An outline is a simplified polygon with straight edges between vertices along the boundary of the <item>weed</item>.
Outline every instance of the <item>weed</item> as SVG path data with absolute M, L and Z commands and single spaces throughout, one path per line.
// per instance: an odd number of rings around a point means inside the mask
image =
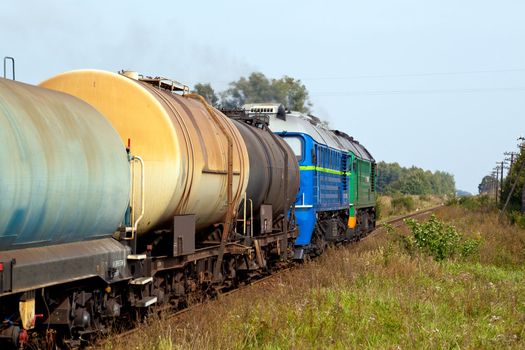
M 474 239 L 464 239 L 462 234 L 458 232 L 454 226 L 446 223 L 437 219 L 433 214 L 427 222 L 418 222 L 413 219 L 406 219 L 405 222 L 410 229 L 416 246 L 426 253 L 432 256 L 438 261 L 458 255 L 458 254 L 466 258 L 476 252 L 479 246 L 479 241 Z
M 413 198 L 409 196 L 401 196 L 403 197 L 398 197 L 393 199 L 392 202 L 392 206 L 395 211 L 399 211 L 403 210 L 407 212 L 412 212 L 415 208 L 415 203 Z
M 375 206 L 375 216 L 376 220 L 378 220 L 382 217 L 383 205 L 381 202 L 380 197 L 378 196 L 376 197 Z
M 514 224 L 520 228 L 525 229 L 525 214 L 521 214 L 520 212 L 516 211 L 510 211 L 512 212 L 508 213 L 508 217 L 511 223 Z

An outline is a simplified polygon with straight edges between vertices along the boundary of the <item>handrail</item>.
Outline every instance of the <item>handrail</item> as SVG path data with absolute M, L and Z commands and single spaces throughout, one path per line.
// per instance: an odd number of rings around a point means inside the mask
M 131 227 L 126 228 L 126 232 L 131 232 L 131 237 L 125 237 L 124 240 L 134 240 L 137 232 L 138 226 L 144 215 L 145 211 L 145 166 L 144 162 L 142 158 L 138 156 L 132 156 L 131 159 L 132 162 L 138 161 L 141 166 L 141 211 L 139 216 L 135 221 L 135 206 L 134 204 L 135 200 L 134 181 L 135 177 L 134 172 L 135 167 L 136 166 L 132 165 L 131 170 L 132 174 L 131 178 L 132 184 L 131 197 L 131 205 L 132 209 L 131 214 Z
M 12 63 L 12 80 L 16 80 L 15 77 L 15 60 L 14 58 L 9 56 L 5 56 L 3 65 L 4 73 L 3 77 L 7 79 L 7 62 L 9 59 Z

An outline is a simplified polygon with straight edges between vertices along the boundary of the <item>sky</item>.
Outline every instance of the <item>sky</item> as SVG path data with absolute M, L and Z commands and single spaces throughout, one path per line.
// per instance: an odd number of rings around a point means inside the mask
M 0 56 L 13 56 L 16 60 L 16 80 L 34 84 L 67 70 L 90 68 L 117 71 L 123 69 L 135 70 L 145 75 L 169 77 L 191 86 L 198 82 L 209 82 L 218 91 L 224 90 L 230 82 L 257 70 L 270 78 L 280 78 L 285 75 L 300 79 L 309 90 L 314 114 L 329 122 L 330 127 L 347 132 L 364 144 L 378 161 L 397 162 L 404 166 L 416 165 L 425 169 L 446 171 L 454 175 L 457 188 L 475 193 L 482 177 L 490 173 L 505 151 L 516 151 L 516 139 L 525 133 L 525 2 L 521 0 L 466 0 L 276 1 L 128 1 L 24 1 L 6 0 L 0 10 Z

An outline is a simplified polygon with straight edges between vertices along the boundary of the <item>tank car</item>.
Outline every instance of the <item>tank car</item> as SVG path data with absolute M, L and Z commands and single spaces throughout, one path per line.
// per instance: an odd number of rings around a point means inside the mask
M 2 195 L 0 199 L 0 251 L 78 241 L 111 236 L 122 220 L 129 199 L 129 170 L 126 152 L 115 131 L 107 120 L 90 105 L 69 95 L 8 80 L 1 78 L 0 83 L 0 132 L 2 143 L 0 151 Z
M 123 145 L 130 144 L 131 152 L 140 156 L 144 161 L 145 174 L 144 195 L 144 215 L 137 228 L 139 236 L 171 221 L 175 215 L 196 214 L 196 229 L 200 230 L 223 220 L 228 209 L 227 192 L 230 185 L 232 194 L 232 206 L 236 209 L 246 188 L 249 174 L 248 155 L 240 134 L 229 119 L 207 110 L 206 105 L 195 99 L 183 97 L 172 92 L 185 90 L 183 85 L 172 80 L 159 78 L 139 79 L 138 74 L 128 71 L 127 75 L 95 70 L 77 70 L 58 75 L 43 82 L 41 86 L 73 95 L 92 105 L 108 119 L 120 135 Z M 228 184 L 228 161 L 232 161 L 233 183 Z M 233 147 L 228 160 L 228 142 Z
M 107 279 L 109 268 L 113 277 L 126 275 L 123 264 L 129 250 L 110 237 L 123 221 L 129 200 L 130 186 L 130 174 L 127 153 L 118 135 L 109 122 L 92 106 L 70 95 L 0 78 L 0 137 L 2 141 L 0 153 L 0 216 L 0 316 L 3 322 L 0 326 L 0 338 L 17 345 L 19 339 L 27 339 L 27 330 L 32 328 L 43 305 L 34 306 L 37 299 L 42 300 L 45 288 L 76 280 L 101 276 Z M 39 287 L 42 295 L 34 293 Z
M 267 115 L 270 119 L 269 128 L 284 139 L 292 148 L 300 168 L 300 188 L 295 206 L 297 223 L 299 227 L 299 235 L 296 241 L 296 258 L 303 259 L 305 251 L 318 256 L 329 242 L 337 242 L 347 240 L 358 239 L 375 227 L 375 182 L 376 166 L 375 161 L 367 149 L 354 139 L 343 132 L 328 129 L 317 118 L 296 112 L 286 111 L 280 104 L 249 104 L 242 107 L 250 116 Z
M 253 233 L 253 228 L 257 226 L 256 233 L 288 232 L 288 212 L 298 186 L 298 168 L 287 145 L 257 124 L 244 120 L 233 121 L 198 97 L 192 95 L 184 85 L 170 79 L 145 77 L 133 72 L 112 73 L 94 70 L 82 70 L 65 73 L 49 79 L 40 85 L 71 94 L 91 104 L 105 115 L 119 133 L 123 143 L 130 142 L 132 153 L 139 154 L 144 161 L 145 173 L 145 186 L 144 216 L 138 227 L 138 234 L 160 232 L 168 230 L 175 232 L 174 226 L 181 225 L 184 231 L 176 236 L 154 234 L 153 241 L 146 239 L 142 240 L 142 248 L 150 247 L 153 253 L 159 255 L 184 255 L 221 243 L 221 258 L 224 251 L 225 234 L 232 228 L 237 229 L 241 221 L 243 230 L 237 230 L 237 234 Z M 278 249 L 283 255 L 286 250 L 287 239 L 277 239 L 282 246 Z M 185 215 L 195 215 L 194 225 L 189 218 Z M 170 247 L 176 246 L 179 251 L 175 254 Z M 212 260 L 207 265 L 220 266 Z M 215 271 L 215 279 L 220 271 Z M 263 256 L 262 250 L 257 256 Z
M 241 203 L 240 211 L 246 213 L 249 209 L 250 224 L 247 230 L 253 233 L 255 227 L 256 234 L 271 233 L 276 223 L 289 218 L 289 209 L 293 206 L 299 185 L 299 168 L 291 148 L 280 138 L 275 136 L 267 127 L 267 121 L 254 119 L 244 115 L 240 117 L 235 115 L 235 111 L 223 110 L 224 113 L 232 118 L 241 135 L 248 150 L 250 167 L 251 171 L 246 192 L 246 197 L 248 201 Z

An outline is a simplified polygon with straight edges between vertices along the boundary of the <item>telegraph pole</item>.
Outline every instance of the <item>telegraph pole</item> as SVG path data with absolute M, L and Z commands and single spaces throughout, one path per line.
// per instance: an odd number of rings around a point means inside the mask
M 513 152 L 504 152 L 505 157 L 506 156 L 510 156 L 509 158 L 505 158 L 506 161 L 510 161 L 509 170 L 509 174 L 511 170 L 514 162 L 514 157 L 519 153 Z
M 493 188 L 496 205 L 497 205 L 498 201 L 498 180 L 499 170 L 499 166 L 497 166 L 493 169 L 492 176 L 494 180 L 493 183 L 494 183 Z
M 504 165 L 505 161 L 500 161 L 502 162 L 498 162 L 500 169 L 500 180 L 499 185 L 500 201 L 503 195 L 503 172 L 505 167 Z
M 522 169 L 525 162 L 525 158 L 524 160 L 523 155 L 525 151 L 525 139 L 524 137 L 520 137 L 519 136 L 518 141 L 521 141 L 520 146 L 519 144 L 520 149 L 520 153 L 522 157 Z M 522 191 L 521 202 L 521 211 L 520 209 L 521 214 L 525 214 L 525 176 L 524 178 Z
M 516 178 L 513 183 L 502 210 L 502 214 L 504 212 L 508 204 L 516 186 L 523 169 L 524 169 L 525 165 L 525 160 L 523 161 L 522 161 L 520 166 L 516 174 Z M 525 182 L 522 190 L 521 211 L 522 214 L 525 213 Z M 525 151 L 525 138 L 519 136 L 518 141 L 522 141 L 521 142 L 518 146 L 520 149 L 522 155 Z

